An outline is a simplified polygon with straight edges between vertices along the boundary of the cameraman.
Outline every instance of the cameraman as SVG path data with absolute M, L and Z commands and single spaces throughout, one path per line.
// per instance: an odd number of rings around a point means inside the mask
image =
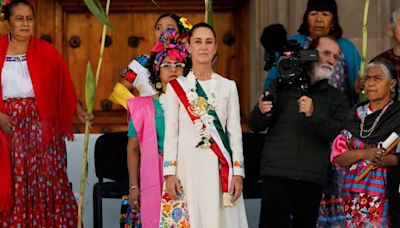
M 318 214 L 319 205 L 323 188 L 327 181 L 327 176 L 330 152 L 330 143 L 342 128 L 344 120 L 350 108 L 350 103 L 344 94 L 328 84 L 328 79 L 332 75 L 340 54 L 340 49 L 333 37 L 322 36 L 313 41 L 313 45 L 319 54 L 319 61 L 311 63 L 305 73 L 310 78 L 309 94 L 304 94 L 296 84 L 279 83 L 279 78 L 273 81 L 265 95 L 272 95 L 274 101 L 264 101 L 262 95 L 250 115 L 249 120 L 250 129 L 257 132 L 268 129 L 263 150 L 260 169 L 263 179 L 262 206 L 260 222 L 260 227 L 315 227 Z

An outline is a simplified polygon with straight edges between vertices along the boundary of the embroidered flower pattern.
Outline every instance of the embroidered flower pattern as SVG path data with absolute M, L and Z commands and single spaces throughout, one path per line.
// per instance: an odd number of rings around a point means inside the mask
M 168 193 L 166 191 L 164 186 L 161 202 L 161 208 L 160 223 L 159 228 L 190 228 L 189 214 L 188 212 L 187 203 L 186 203 L 183 189 L 180 190 L 180 194 L 178 196 L 181 198 L 178 200 L 172 200 Z
M 240 161 L 235 160 L 233 164 L 234 167 L 239 168 L 244 168 L 244 163 Z
M 344 209 L 346 222 L 349 227 L 356 227 L 355 225 L 359 225 L 357 227 L 381 227 L 382 222 L 387 219 L 382 217 L 384 212 L 383 205 L 384 203 L 380 197 L 376 196 L 368 195 L 364 193 L 359 193 L 358 197 L 352 198 L 354 199 L 345 200 Z
M 176 160 L 166 160 L 165 162 L 164 160 L 163 167 L 165 168 L 172 167 L 170 166 L 175 167 L 177 166 L 177 164 Z
M 140 63 L 143 67 L 147 67 L 146 66 L 149 60 L 149 57 L 146 55 L 143 54 L 135 58 L 136 61 Z

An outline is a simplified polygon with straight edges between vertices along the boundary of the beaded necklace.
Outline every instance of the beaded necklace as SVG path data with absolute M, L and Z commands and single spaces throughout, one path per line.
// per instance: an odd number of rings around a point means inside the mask
M 370 129 L 364 130 L 364 125 L 365 119 L 367 115 L 368 114 L 363 115 L 362 119 L 361 117 L 360 132 L 360 137 L 362 138 L 366 138 L 370 136 L 375 129 L 376 126 L 382 116 L 386 111 L 389 106 L 393 103 L 393 100 L 392 100 L 385 106 L 384 107 L 381 112 L 375 120 Z M 364 135 L 365 134 L 367 135 Z

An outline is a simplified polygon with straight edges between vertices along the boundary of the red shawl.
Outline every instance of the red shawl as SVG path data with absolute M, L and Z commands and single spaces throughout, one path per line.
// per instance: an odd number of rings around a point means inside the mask
M 51 135 L 72 137 L 72 123 L 76 105 L 76 96 L 70 74 L 62 57 L 52 45 L 39 39 L 33 37 L 30 42 L 26 55 L 28 69 L 32 82 L 39 113 L 43 128 L 43 142 L 46 143 Z M 0 211 L 4 211 L 10 209 L 13 204 L 12 181 L 10 153 L 10 136 L 0 129 Z M 0 38 L 0 69 L 2 70 L 8 47 L 8 37 L 4 36 Z M 0 85 L 0 112 L 6 112 L 2 96 L 2 88 Z M 0 84 L 1 82 L 1 70 L 0 71 Z

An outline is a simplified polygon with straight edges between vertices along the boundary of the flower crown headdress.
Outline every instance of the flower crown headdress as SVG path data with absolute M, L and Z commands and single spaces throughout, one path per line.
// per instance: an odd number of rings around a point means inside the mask
M 181 62 L 183 62 L 188 55 L 189 54 L 186 47 L 185 43 L 181 41 L 179 33 L 174 29 L 168 29 L 161 34 L 160 39 L 154 46 L 152 49 L 152 53 L 157 53 L 154 60 L 153 67 L 153 69 L 156 73 L 159 69 L 159 64 L 163 62 L 163 61 L 167 56 L 172 59 L 176 59 L 180 61 Z

